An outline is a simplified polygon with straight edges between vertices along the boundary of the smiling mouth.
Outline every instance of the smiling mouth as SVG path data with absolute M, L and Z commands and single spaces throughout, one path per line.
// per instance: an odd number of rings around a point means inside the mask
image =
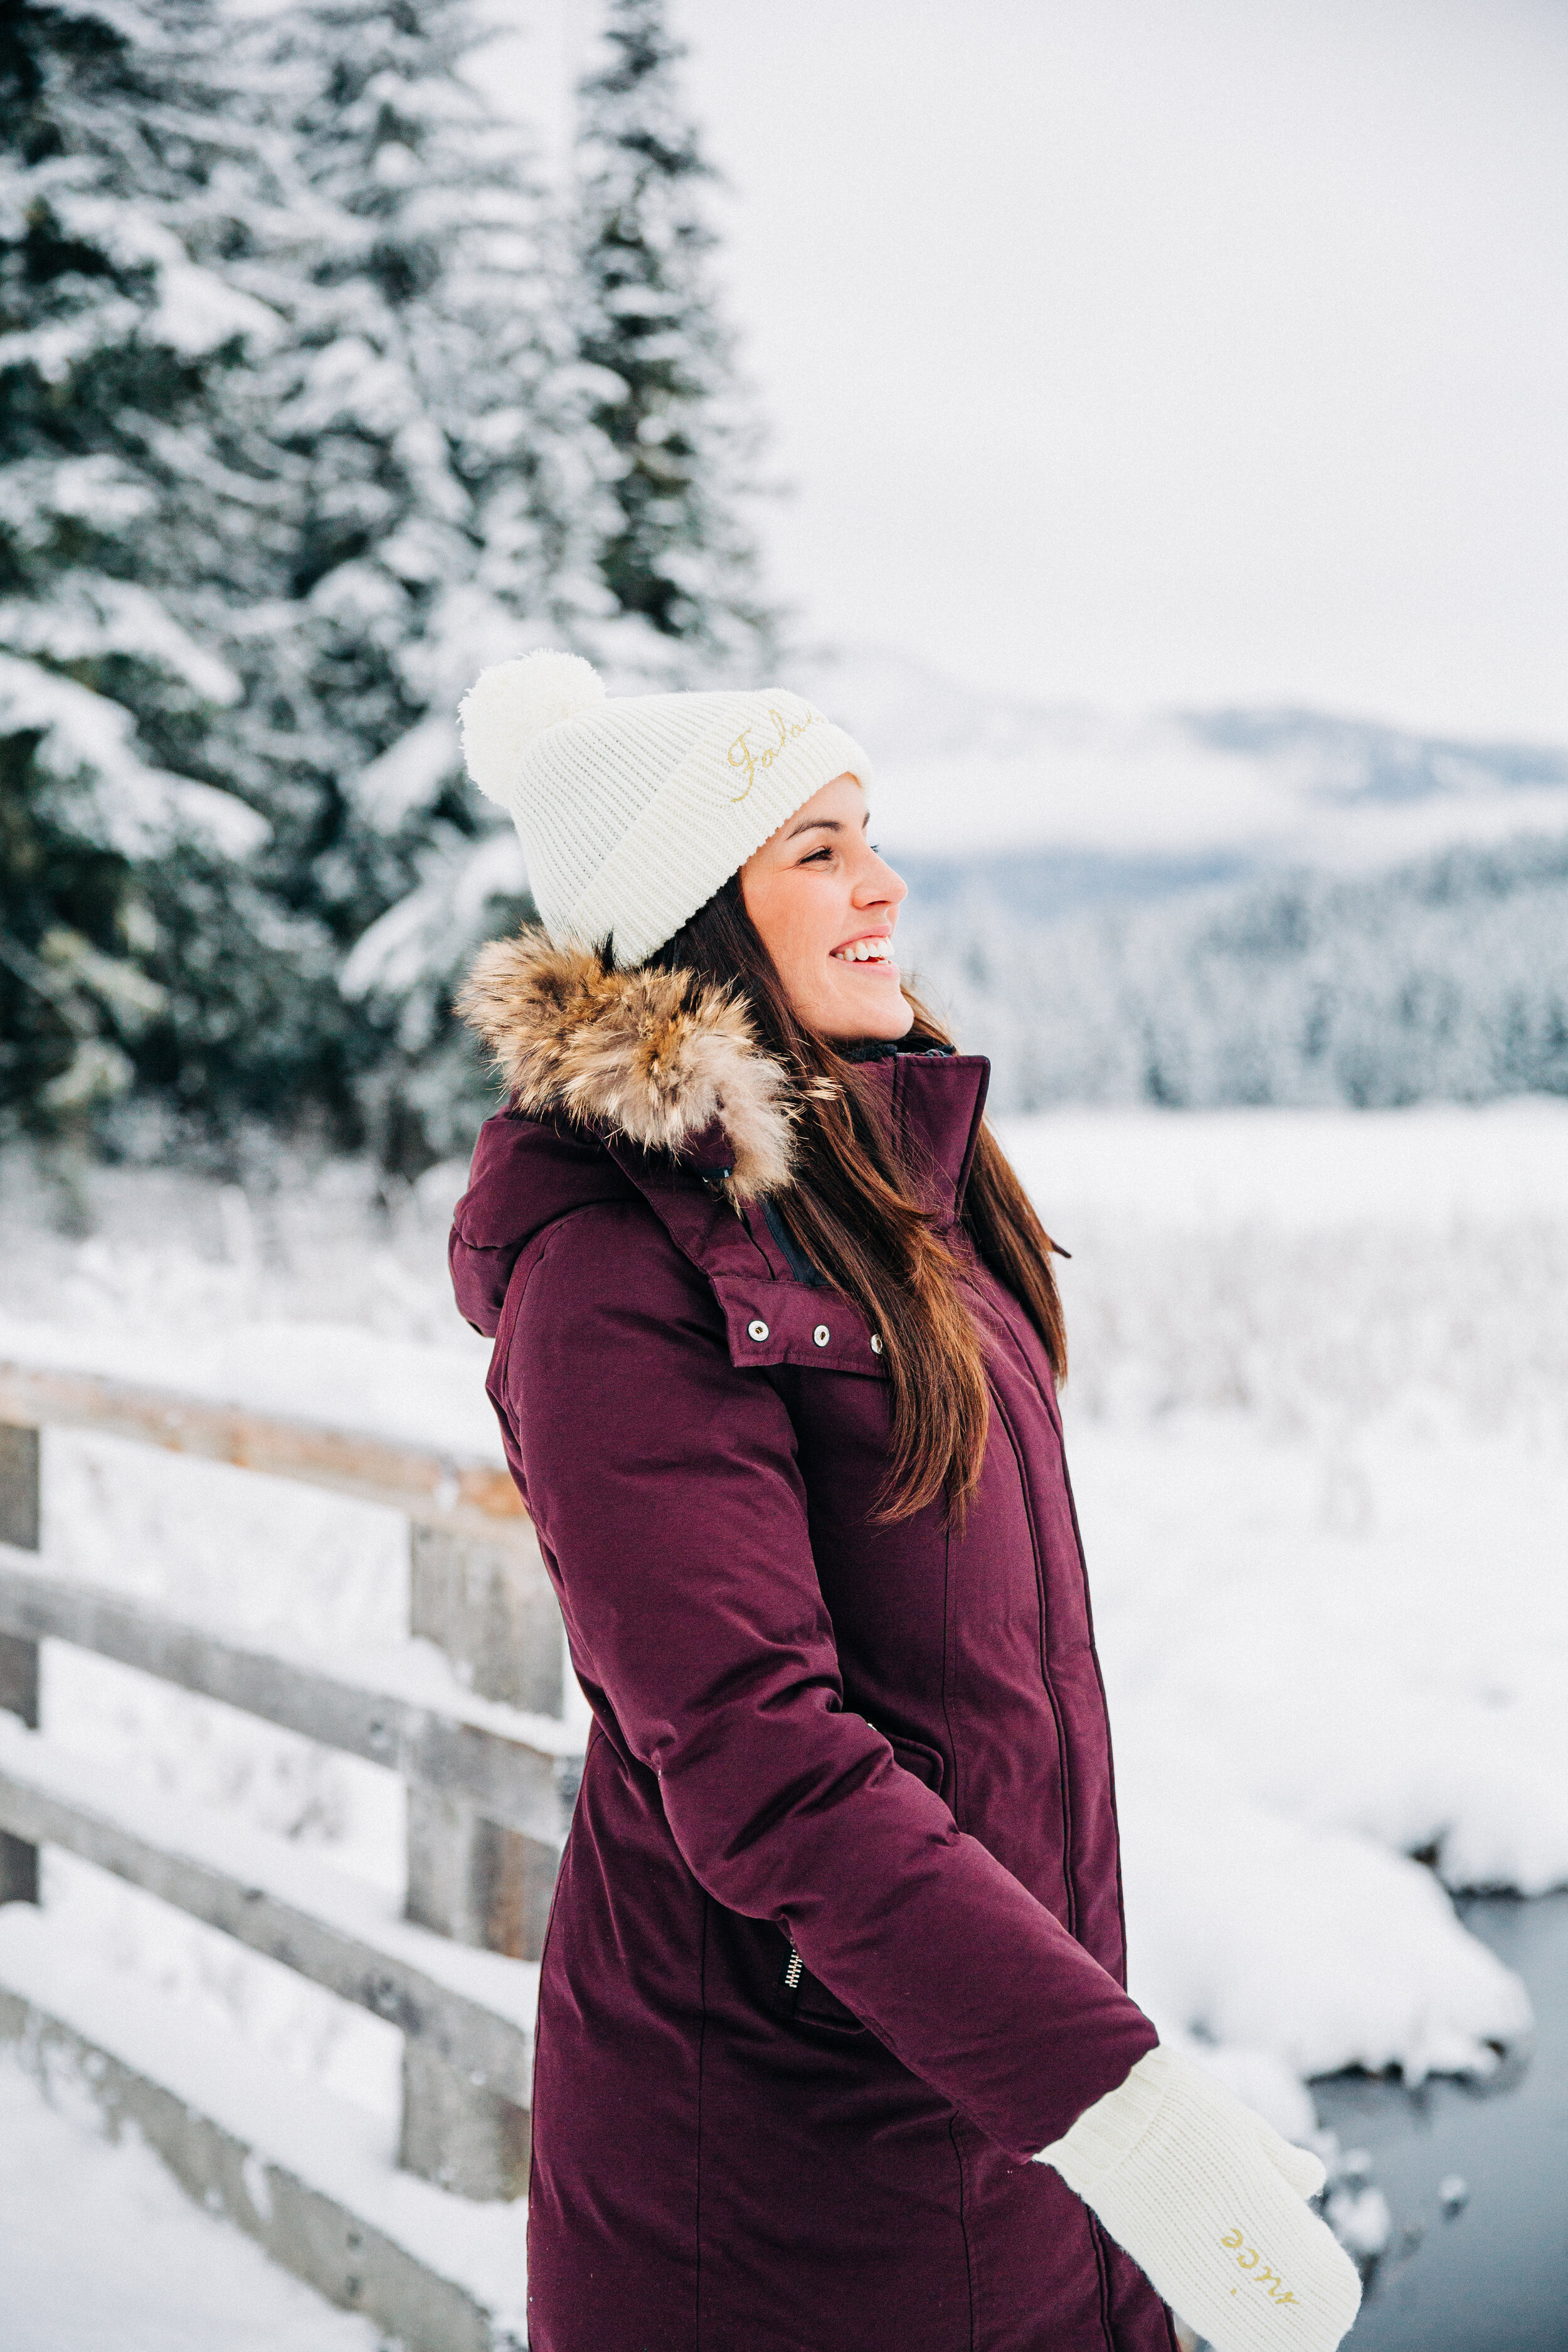
M 896 968 L 890 939 L 868 937 L 851 941 L 831 952 L 830 960 L 855 964 L 875 964 L 884 969 Z

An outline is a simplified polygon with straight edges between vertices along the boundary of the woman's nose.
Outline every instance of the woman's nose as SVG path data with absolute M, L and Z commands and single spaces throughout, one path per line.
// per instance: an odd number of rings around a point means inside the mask
M 908 894 L 908 886 L 891 866 L 873 852 L 869 870 L 857 887 L 853 897 L 858 904 L 885 903 L 896 907 Z

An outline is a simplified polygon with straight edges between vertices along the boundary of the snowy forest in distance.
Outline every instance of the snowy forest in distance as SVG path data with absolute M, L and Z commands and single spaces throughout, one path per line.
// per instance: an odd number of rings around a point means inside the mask
M 491 1097 L 447 996 L 475 943 L 530 913 L 516 838 L 460 777 L 455 699 L 482 662 L 541 641 L 586 652 L 619 690 L 788 676 L 859 730 L 879 764 L 877 826 L 911 880 L 905 961 L 967 1045 L 993 1055 L 994 1108 L 1020 1111 L 1062 1101 L 1377 1105 L 1568 1088 L 1568 751 L 1433 740 L 1320 713 L 1252 709 L 1142 717 L 990 701 L 897 654 L 812 644 L 805 622 L 772 610 L 757 547 L 766 442 L 717 299 L 703 158 L 659 0 L 615 0 L 584 90 L 567 197 L 484 93 L 488 23 L 463 0 L 231 13 L 200 0 L 19 8 L 7 40 L 0 394 L 0 1125 L 11 1139 L 236 1169 L 262 1135 L 359 1152 L 405 1179 L 463 1148 Z

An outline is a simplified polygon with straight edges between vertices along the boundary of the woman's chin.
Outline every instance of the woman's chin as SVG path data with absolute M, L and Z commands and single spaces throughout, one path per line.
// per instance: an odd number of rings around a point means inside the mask
M 907 1034 L 914 1020 L 913 1009 L 900 991 L 896 975 L 879 974 L 875 980 L 858 980 L 835 988 L 822 1025 L 823 1034 L 847 1042 L 868 1040 L 894 1041 Z

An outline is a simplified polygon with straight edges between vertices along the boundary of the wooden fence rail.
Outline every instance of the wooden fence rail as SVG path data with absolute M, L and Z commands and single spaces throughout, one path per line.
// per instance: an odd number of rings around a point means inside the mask
M 400 2165 L 468 2200 L 510 2200 L 526 2188 L 533 1992 L 548 1906 L 581 1766 L 578 1738 L 564 1720 L 563 1649 L 554 1598 L 511 1479 L 494 1465 L 79 1372 L 0 1362 L 0 1904 L 39 1902 L 39 1848 L 52 1845 L 79 1856 L 395 2025 L 405 2038 Z M 261 1646 L 46 1570 L 40 1433 L 51 1425 L 92 1430 L 393 1505 L 410 1517 L 412 1647 L 365 1660 Z M 60 1747 L 39 1724 L 39 1644 L 63 1642 L 397 1772 L 405 1783 L 408 1872 L 403 1915 L 321 1856 L 221 1815 L 153 1793 Z M 255 2233 L 336 2300 L 367 2311 L 423 2352 L 464 2352 L 521 2340 L 406 2252 L 347 2269 L 340 2250 L 383 2240 L 342 2213 L 324 2234 L 309 2198 L 306 2226 Z M 237 2156 L 233 2124 L 192 2132 L 187 2101 L 172 2163 L 195 2191 L 224 2203 Z M 7 1998 L 0 1952 L 0 2026 L 36 2012 L 18 1994 Z M 122 2103 L 136 2077 L 117 2061 L 107 2074 Z M 148 2114 L 164 2115 L 172 2094 L 148 2082 Z M 214 2181 L 204 2186 L 195 2145 L 213 2147 Z

